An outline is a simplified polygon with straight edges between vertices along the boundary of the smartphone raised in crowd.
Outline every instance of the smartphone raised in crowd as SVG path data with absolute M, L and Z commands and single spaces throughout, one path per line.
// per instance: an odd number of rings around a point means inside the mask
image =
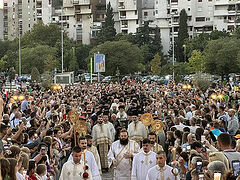
M 232 162 L 233 173 L 236 178 L 239 174 L 240 168 L 240 161 L 236 160 L 235 160 L 233 161 Z
M 198 173 L 202 172 L 202 163 L 203 162 L 199 161 L 197 163 L 196 169 Z

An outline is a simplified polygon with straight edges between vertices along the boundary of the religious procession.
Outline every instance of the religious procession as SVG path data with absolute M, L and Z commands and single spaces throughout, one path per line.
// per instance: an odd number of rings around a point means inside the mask
M 1 94 L 0 103 L 0 156 L 0 179 L 7 180 L 102 180 L 106 179 L 123 180 L 240 180 L 240 132 L 239 128 L 240 100 L 239 79 L 235 79 L 224 84 L 220 82 L 214 83 L 205 91 L 198 89 L 189 81 L 176 84 L 172 82 L 165 84 L 158 84 L 154 82 L 122 81 L 114 83 L 80 83 L 47 90 L 42 89 L 37 83 L 26 88 Z

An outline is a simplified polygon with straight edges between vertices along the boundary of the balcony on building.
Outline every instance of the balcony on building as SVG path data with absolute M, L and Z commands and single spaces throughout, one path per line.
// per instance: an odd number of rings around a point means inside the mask
M 42 16 L 42 10 L 41 9 L 37 9 L 37 11 L 36 15 L 38 16 Z
M 119 2 L 118 9 L 125 9 L 125 7 L 124 2 Z
M 18 0 L 18 5 L 22 5 L 22 0 Z
M 36 8 L 42 8 L 42 1 L 37 1 L 36 4 Z
M 128 28 L 128 21 L 127 20 L 123 20 L 122 23 L 121 27 L 122 29 L 127 28 Z
M 171 5 L 177 5 L 178 4 L 178 0 L 171 0 Z
M 232 4 L 228 6 L 228 10 L 227 8 L 229 14 L 235 13 L 236 9 L 235 5 L 233 4 Z
M 73 5 L 90 5 L 90 0 L 73 0 L 72 3 L 73 1 Z
M 91 6 L 90 5 L 88 6 L 84 6 L 78 5 L 76 6 L 75 7 L 75 13 L 78 14 L 91 14 L 92 13 L 91 10 Z
M 126 11 L 121 11 L 120 14 L 120 19 L 126 19 Z

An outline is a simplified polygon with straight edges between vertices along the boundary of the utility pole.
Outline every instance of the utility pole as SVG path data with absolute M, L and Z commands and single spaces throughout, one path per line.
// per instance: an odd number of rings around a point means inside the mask
M 63 8 L 61 8 L 61 42 L 62 56 L 62 63 L 61 61 L 62 65 L 61 63 L 62 66 L 61 71 L 63 74 L 63 69 L 64 55 L 63 50 L 64 52 L 63 45 L 64 42 L 63 41 L 64 36 L 63 38 L 63 31 L 64 33 L 63 26 Z

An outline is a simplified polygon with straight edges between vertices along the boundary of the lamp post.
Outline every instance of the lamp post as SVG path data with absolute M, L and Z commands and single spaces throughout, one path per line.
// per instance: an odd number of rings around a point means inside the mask
M 186 45 L 185 44 L 183 45 L 184 51 L 184 60 L 186 63 Z
M 20 20 L 18 21 L 19 25 L 18 23 L 19 29 L 19 34 L 18 32 L 19 36 L 19 78 L 21 75 L 21 42 L 20 37 L 21 39 L 20 30 Z
M 61 8 L 61 43 L 62 55 L 61 53 L 62 57 L 62 61 L 61 64 L 62 62 L 61 66 L 62 64 L 61 71 L 63 74 L 63 65 L 64 59 L 63 46 L 63 30 L 64 32 L 63 27 L 63 8 Z
M 174 30 L 173 21 L 174 15 L 173 17 L 174 13 L 171 13 L 171 19 L 172 33 L 172 57 L 173 71 L 173 76 L 172 74 L 173 78 L 172 78 L 174 82 L 174 77 L 175 79 L 174 74 L 175 76 L 174 72 L 175 58 L 174 42 Z

